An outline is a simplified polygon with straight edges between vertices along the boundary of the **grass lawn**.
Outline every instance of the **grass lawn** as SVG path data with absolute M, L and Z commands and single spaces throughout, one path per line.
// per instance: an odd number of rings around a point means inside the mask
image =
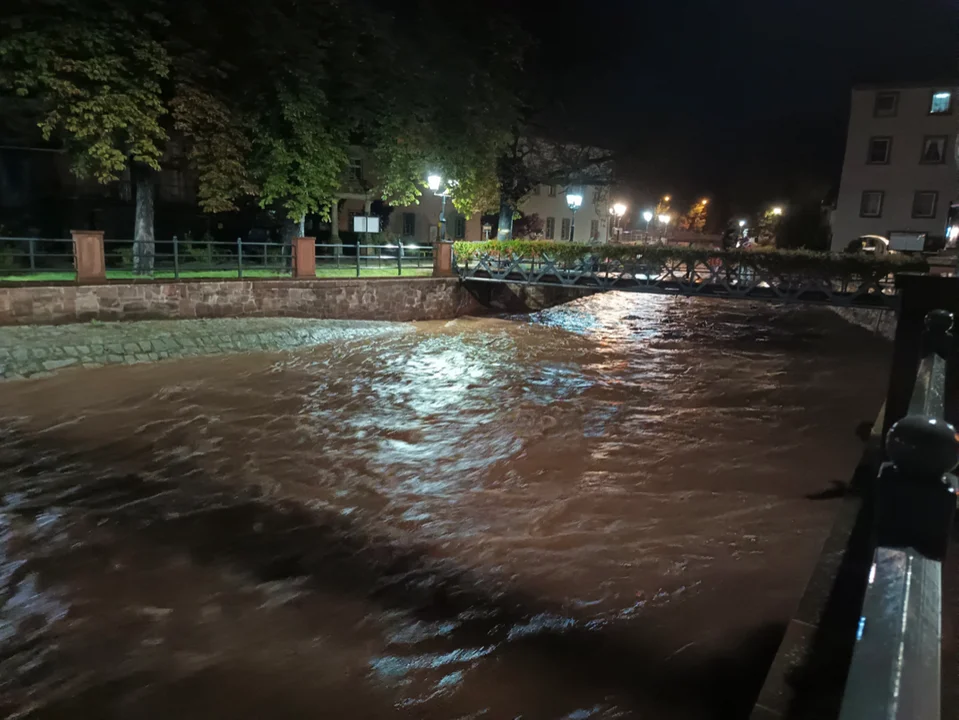
M 40 272 L 21 275 L 8 275 L 0 274 L 0 282 L 71 282 L 75 280 L 75 274 L 72 270 L 58 272 Z M 236 270 L 212 270 L 210 271 L 180 271 L 179 279 L 235 279 L 239 276 Z M 159 271 L 147 276 L 135 274 L 131 271 L 107 270 L 107 278 L 111 280 L 128 279 L 174 279 L 174 273 L 170 271 Z M 347 278 L 356 277 L 356 267 L 321 267 L 316 269 L 316 277 L 321 278 Z M 384 267 L 380 268 L 361 268 L 360 277 L 397 277 L 397 272 L 395 267 Z M 289 275 L 280 271 L 250 269 L 243 272 L 243 278 L 273 278 L 288 277 Z M 411 268 L 403 268 L 402 276 L 407 277 L 432 275 L 432 267 Z

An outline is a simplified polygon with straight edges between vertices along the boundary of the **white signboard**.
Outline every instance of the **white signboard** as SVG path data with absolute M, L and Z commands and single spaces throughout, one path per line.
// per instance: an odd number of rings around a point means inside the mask
M 380 231 L 379 225 L 380 219 L 378 216 L 355 216 L 353 220 L 353 228 L 354 232 L 369 233 L 379 233 Z
M 889 236 L 890 245 L 890 249 L 898 251 L 910 251 L 919 252 L 923 251 L 926 238 L 926 233 L 904 232 L 891 232 Z

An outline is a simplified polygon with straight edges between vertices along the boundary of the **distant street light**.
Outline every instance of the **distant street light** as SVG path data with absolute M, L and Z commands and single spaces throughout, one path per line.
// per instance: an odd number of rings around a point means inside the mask
M 447 189 L 440 193 L 440 188 L 442 185 L 442 177 L 437 174 L 430 174 L 427 179 L 428 188 L 438 196 L 441 197 L 441 210 L 439 218 L 439 239 L 442 243 L 446 241 L 446 228 L 445 207 L 448 194 Z
M 772 214 L 776 216 L 782 216 L 784 211 L 783 208 L 779 206 L 776 206 L 771 209 Z
M 662 199 L 663 199 L 664 202 L 670 202 L 671 200 L 671 196 L 669 195 L 664 195 Z
M 620 222 L 627 210 L 627 204 L 620 202 L 614 204 L 609 210 L 610 214 L 615 217 L 614 223 L 614 233 L 617 235 L 621 234 Z
M 705 206 L 706 205 L 710 202 L 709 201 L 707 198 L 703 198 L 700 202 L 701 204 Z
M 571 189 L 567 191 L 566 198 L 568 206 L 572 212 L 572 217 L 570 229 L 569 242 L 573 242 L 575 227 L 575 212 L 582 206 L 583 200 L 583 196 L 581 192 Z
M 659 222 L 665 225 L 669 224 L 671 220 L 671 216 L 667 214 L 662 214 L 657 217 Z
M 739 227 L 741 228 L 745 227 L 746 223 L 746 220 L 742 219 L 738 221 L 738 222 Z

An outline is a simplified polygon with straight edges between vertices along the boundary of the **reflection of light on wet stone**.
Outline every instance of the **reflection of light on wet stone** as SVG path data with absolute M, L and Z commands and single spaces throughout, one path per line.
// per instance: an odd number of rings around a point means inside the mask
M 509 630 L 508 639 L 513 640 L 522 637 L 536 635 L 542 633 L 557 633 L 573 629 L 576 625 L 576 621 L 572 618 L 543 614 L 532 617 L 525 625 L 515 625 Z

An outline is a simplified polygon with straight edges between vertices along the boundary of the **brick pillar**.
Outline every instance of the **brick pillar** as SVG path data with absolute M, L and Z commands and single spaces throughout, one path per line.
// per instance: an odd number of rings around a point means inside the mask
M 433 277 L 450 277 L 453 275 L 452 264 L 452 243 L 436 241 L 433 246 L 434 250 Z
M 316 279 L 315 252 L 315 237 L 298 237 L 293 240 L 293 277 L 299 279 Z
M 101 283 L 105 281 L 104 232 L 87 230 L 71 230 L 74 243 L 74 255 L 77 283 Z

